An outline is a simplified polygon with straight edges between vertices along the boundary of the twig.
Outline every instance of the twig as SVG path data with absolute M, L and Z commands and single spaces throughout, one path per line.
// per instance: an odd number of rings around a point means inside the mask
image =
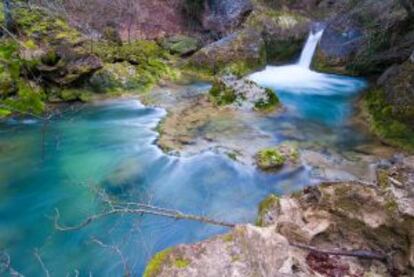
M 330 255 L 337 256 L 342 256 L 355 257 L 365 259 L 371 259 L 386 262 L 388 257 L 386 255 L 376 252 L 369 251 L 365 250 L 345 251 L 339 250 L 331 250 L 321 249 L 311 246 L 299 243 L 295 243 L 291 242 L 290 243 L 291 246 L 305 250 L 308 250 L 314 252 Z
M 40 264 L 45 276 L 48 277 L 50 277 L 50 275 L 49 271 L 45 265 L 38 251 L 38 249 L 35 249 L 34 251 L 34 255 Z
M 11 275 L 9 276 L 18 277 L 24 277 L 24 275 L 15 270 L 11 265 L 11 260 L 10 256 L 7 252 L 3 251 L 0 251 L 0 274 L 8 272 Z
M 92 241 L 100 246 L 104 248 L 109 249 L 116 253 L 120 258 L 124 268 L 124 276 L 126 277 L 130 277 L 131 275 L 129 268 L 128 263 L 119 247 L 117 246 L 112 245 L 108 245 L 104 243 L 96 238 L 92 238 Z

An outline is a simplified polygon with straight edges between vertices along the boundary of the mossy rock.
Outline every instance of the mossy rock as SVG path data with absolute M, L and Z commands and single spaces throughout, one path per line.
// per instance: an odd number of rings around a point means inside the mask
M 258 216 L 256 221 L 256 225 L 259 226 L 264 226 L 265 223 L 267 219 L 265 218 L 269 215 L 268 214 L 273 212 L 279 208 L 280 204 L 280 199 L 277 195 L 272 194 L 265 198 L 259 205 L 258 212 Z
M 394 116 L 392 112 L 394 108 L 387 102 L 385 93 L 383 89 L 377 88 L 369 91 L 364 98 L 364 105 L 367 111 L 370 116 L 371 128 L 384 142 L 404 149 L 410 151 L 414 151 L 414 127 L 402 121 Z
M 222 82 L 218 80 L 216 80 L 213 84 L 213 85 L 209 93 L 210 93 L 215 104 L 222 106 L 231 104 L 235 102 L 237 98 L 236 92 L 234 89 L 227 86 Z
M 180 56 L 185 56 L 191 54 L 195 52 L 199 49 L 201 45 L 199 40 L 195 38 L 182 35 L 178 35 L 171 37 L 162 39 L 160 44 L 162 48 L 166 49 L 168 51 L 172 54 L 176 54 Z
M 265 171 L 270 171 L 277 170 L 283 167 L 283 166 L 287 160 L 287 158 L 276 148 L 269 148 L 259 151 L 256 155 L 256 163 L 259 168 Z
M 172 249 L 168 248 L 156 254 L 150 261 L 147 266 L 143 275 L 143 277 L 156 277 L 160 271 L 161 267 L 167 259 L 168 255 L 171 253 Z

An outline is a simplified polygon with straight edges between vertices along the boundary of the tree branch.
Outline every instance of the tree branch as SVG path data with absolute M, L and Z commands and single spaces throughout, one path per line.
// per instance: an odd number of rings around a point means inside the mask
M 342 256 L 355 257 L 365 259 L 371 259 L 386 262 L 388 257 L 385 255 L 380 253 L 364 250 L 347 251 L 337 250 L 331 250 L 321 249 L 311 246 L 299 243 L 290 242 L 289 244 L 294 247 L 319 253 L 324 254 L 336 256 Z

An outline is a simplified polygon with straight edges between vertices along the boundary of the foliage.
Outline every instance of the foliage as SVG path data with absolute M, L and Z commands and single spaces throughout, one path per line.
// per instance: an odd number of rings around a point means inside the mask
M 365 105 L 371 117 L 372 129 L 385 141 L 393 145 L 409 150 L 414 150 L 414 131 L 413 127 L 393 117 L 392 106 L 387 103 L 385 97 L 385 92 L 381 89 L 373 89 L 365 96 Z

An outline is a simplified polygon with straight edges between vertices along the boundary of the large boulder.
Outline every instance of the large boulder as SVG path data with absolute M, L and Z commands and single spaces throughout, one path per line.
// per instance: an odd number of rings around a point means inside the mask
M 406 9 L 396 0 L 375 1 L 371 0 L 365 0 L 356 2 L 352 1 L 325 1 L 321 3 L 322 10 L 329 11 L 326 30 L 319 46 L 315 61 L 315 68 L 322 71 L 333 71 L 364 75 L 381 73 L 392 64 L 404 62 L 411 54 L 414 41 L 414 34 L 412 31 L 412 23 L 409 21 L 410 17 Z
M 267 63 L 284 64 L 292 61 L 293 58 L 297 57 L 300 53 L 306 38 L 310 30 L 311 20 L 303 15 L 289 11 L 272 11 L 266 6 L 262 6 L 258 5 L 246 21 L 245 26 L 256 30 L 256 32 L 261 33 L 265 42 L 267 58 Z
M 227 68 L 233 73 L 239 75 L 243 75 L 255 69 L 265 66 L 266 62 L 266 54 L 265 43 L 260 33 L 257 32 L 253 29 L 245 29 L 231 34 L 225 37 L 220 40 L 208 45 L 197 52 L 192 56 L 189 62 L 189 65 L 197 69 L 206 70 L 210 73 L 216 74 L 221 72 Z
M 220 34 L 228 34 L 235 30 L 243 21 L 253 8 L 253 6 L 250 0 L 213 0 L 211 1 L 206 1 L 205 9 L 202 18 L 202 24 L 204 29 Z

